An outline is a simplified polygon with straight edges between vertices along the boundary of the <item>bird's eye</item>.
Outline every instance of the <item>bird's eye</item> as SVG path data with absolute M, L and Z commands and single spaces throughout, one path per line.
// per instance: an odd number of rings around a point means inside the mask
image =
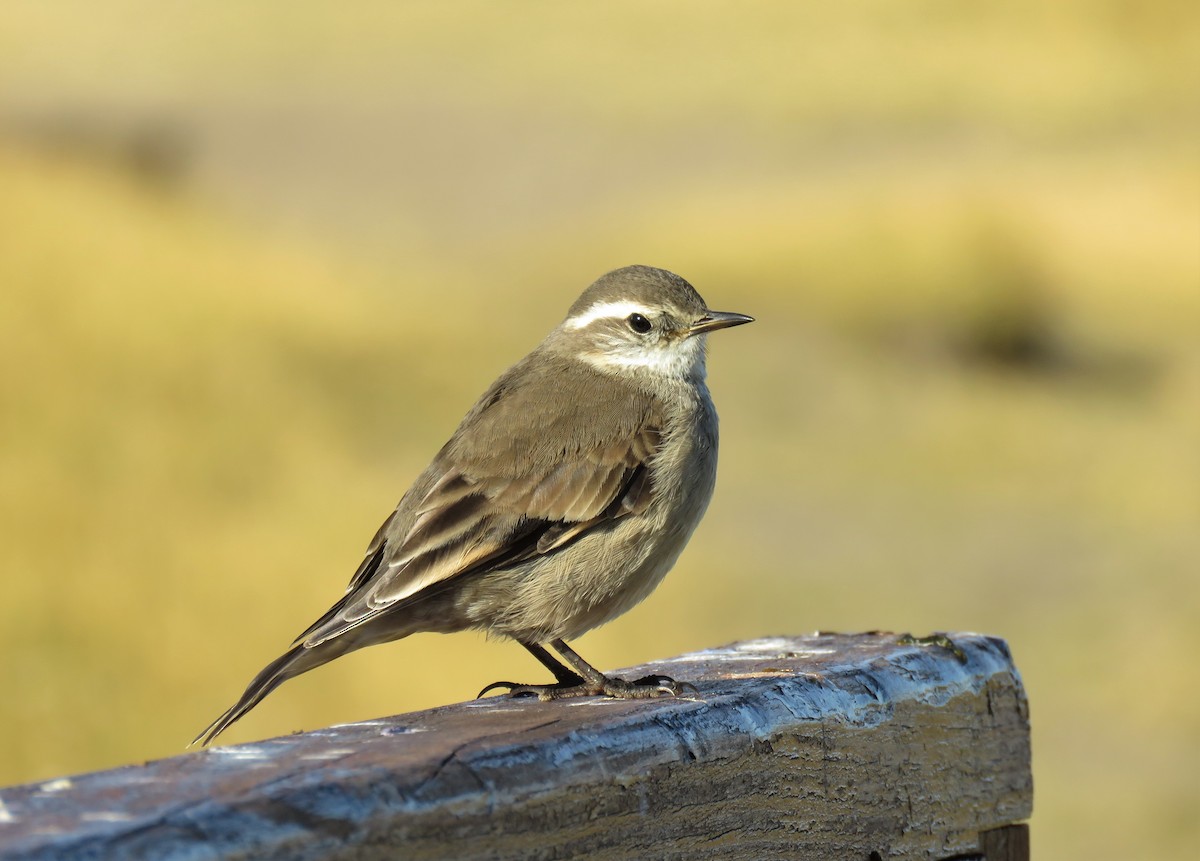
M 635 332 L 641 334 L 645 334 L 651 330 L 652 325 L 646 317 L 638 313 L 634 313 L 627 318 L 627 322 L 630 328 Z

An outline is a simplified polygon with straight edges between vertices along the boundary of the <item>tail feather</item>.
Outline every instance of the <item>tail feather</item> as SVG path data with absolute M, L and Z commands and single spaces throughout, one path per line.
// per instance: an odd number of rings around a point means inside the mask
M 314 648 L 307 648 L 302 644 L 295 645 L 257 674 L 236 703 L 217 718 L 192 741 L 191 745 L 207 746 L 221 733 L 251 710 L 264 698 L 286 680 L 326 663 L 350 650 L 350 643 L 333 640 Z
M 252 709 L 283 682 L 360 648 L 403 638 L 417 631 L 451 632 L 465 627 L 446 615 L 444 607 L 427 599 L 442 592 L 434 587 L 396 604 L 385 613 L 364 621 L 361 625 L 307 646 L 304 640 L 294 643 L 285 653 L 262 669 L 249 684 L 237 702 L 202 731 L 190 744 L 205 746 Z M 308 629 L 302 637 L 335 618 L 348 600 L 344 598 Z

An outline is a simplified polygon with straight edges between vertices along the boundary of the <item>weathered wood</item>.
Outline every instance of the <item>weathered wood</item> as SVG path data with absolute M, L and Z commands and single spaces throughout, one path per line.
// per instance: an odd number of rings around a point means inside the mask
M 0 859 L 466 859 L 761 859 L 1018 858 L 1015 831 L 993 832 L 1031 815 L 1029 724 L 1024 691 L 1003 640 L 972 634 L 951 634 L 953 648 L 880 634 L 772 638 L 730 645 L 626 671 L 627 678 L 657 671 L 696 683 L 697 696 L 632 702 L 597 699 L 550 703 L 495 698 L 232 747 L 217 748 L 138 766 L 0 790 Z
M 1030 861 L 1030 849 L 1028 824 L 1020 823 L 986 831 L 981 834 L 980 846 L 981 856 L 986 861 Z

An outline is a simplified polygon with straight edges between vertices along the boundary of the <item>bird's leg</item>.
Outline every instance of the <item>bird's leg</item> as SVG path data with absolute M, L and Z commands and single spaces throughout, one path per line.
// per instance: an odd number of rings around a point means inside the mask
M 651 698 L 666 695 L 676 696 L 697 690 L 689 683 L 681 683 L 663 675 L 651 675 L 632 682 L 606 676 L 583 659 L 560 638 L 549 643 L 562 657 L 566 664 L 561 663 L 540 645 L 520 643 L 556 676 L 557 683 L 552 685 L 525 685 L 508 682 L 496 682 L 481 691 L 480 696 L 495 688 L 508 688 L 511 696 L 536 696 L 543 701 L 591 696 L 606 696 L 622 699 L 634 699 Z
M 582 684 L 584 680 L 581 676 L 569 669 L 540 645 L 527 643 L 520 643 L 551 672 L 562 686 L 574 686 Z
M 584 679 L 559 662 L 549 651 L 538 644 L 517 640 L 526 649 L 555 676 L 558 684 L 545 686 L 527 685 L 504 681 L 500 681 L 490 684 L 481 691 L 478 696 L 480 698 L 493 689 L 507 688 L 512 695 L 537 695 L 540 699 L 543 690 L 566 689 L 576 688 L 584 684 Z
M 588 663 L 560 638 L 550 643 L 569 666 L 584 678 L 586 684 L 594 688 L 589 693 L 624 699 L 652 698 L 662 695 L 678 696 L 690 692 L 696 692 L 696 688 L 689 683 L 676 681 L 665 675 L 649 675 L 631 682 L 618 678 L 609 678 Z

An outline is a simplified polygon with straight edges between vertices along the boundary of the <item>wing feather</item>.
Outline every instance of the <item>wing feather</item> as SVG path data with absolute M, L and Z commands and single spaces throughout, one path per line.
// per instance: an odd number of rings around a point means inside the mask
M 570 400 L 552 391 L 563 375 L 548 374 L 539 380 L 523 374 L 521 385 L 512 379 L 519 366 L 496 383 L 467 416 L 457 432 L 381 528 L 342 600 L 301 636 L 306 646 L 315 646 L 360 625 L 440 584 L 466 573 L 511 565 L 539 554 L 551 554 L 600 524 L 644 510 L 654 492 L 648 468 L 661 442 L 660 421 L 649 399 L 633 394 L 614 402 L 609 384 L 603 391 L 574 391 Z M 551 449 L 552 439 L 577 441 L 570 450 Z M 537 406 L 548 396 L 556 398 L 553 415 Z M 499 418 L 495 406 L 503 402 L 508 409 Z

